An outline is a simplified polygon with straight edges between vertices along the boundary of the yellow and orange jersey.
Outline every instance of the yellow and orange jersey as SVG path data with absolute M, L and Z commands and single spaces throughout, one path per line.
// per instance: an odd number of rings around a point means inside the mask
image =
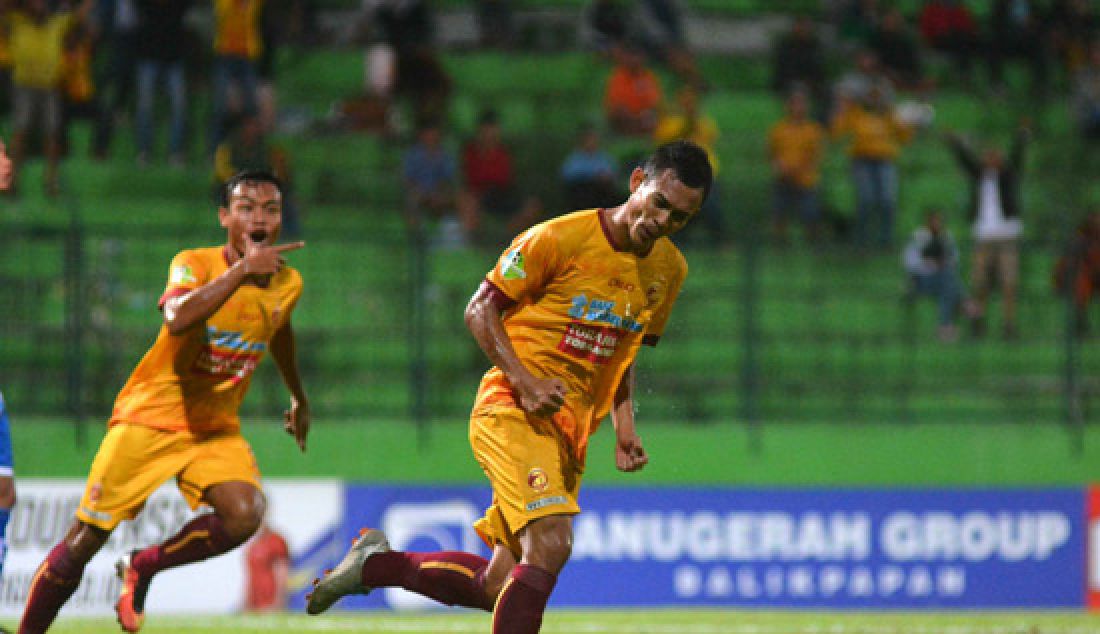
M 262 51 L 262 43 L 260 22 L 263 0 L 214 0 L 215 24 L 214 51 L 220 55 L 240 57 L 255 60 L 259 58 Z
M 131 423 L 166 430 L 206 433 L 239 429 L 238 409 L 250 382 L 252 374 L 276 332 L 288 322 L 302 289 L 301 275 L 289 266 L 273 276 L 268 286 L 243 285 L 206 321 L 179 335 L 171 335 L 163 324 L 155 342 L 136 368 L 116 399 L 110 424 Z M 210 282 L 228 269 L 226 247 L 211 247 L 182 251 L 172 260 L 169 281 L 160 302 L 161 307 L 170 298 L 188 293 Z
M 59 83 L 62 66 L 63 40 L 74 19 L 73 14 L 65 12 L 51 14 L 42 24 L 37 22 L 23 11 L 14 11 L 9 15 L 10 35 L 9 45 L 13 68 L 13 80 L 16 85 L 45 89 L 53 89 Z
M 515 304 L 504 313 L 503 324 L 520 360 L 536 376 L 562 379 L 568 390 L 563 408 L 553 417 L 553 423 L 561 430 L 579 464 L 583 465 L 589 437 L 610 410 L 616 388 L 643 342 L 654 344 L 663 331 L 687 270 L 686 260 L 669 239 L 661 238 L 645 258 L 614 248 L 600 210 L 580 211 L 536 225 L 515 239 L 486 279 Z M 483 377 L 474 409 L 489 403 L 518 405 L 506 377 L 495 367 Z
M 794 120 L 788 117 L 778 122 L 770 129 L 768 137 L 769 155 L 788 170 L 794 183 L 803 188 L 815 187 L 820 179 L 820 165 L 824 152 L 826 132 L 821 124 L 810 119 Z

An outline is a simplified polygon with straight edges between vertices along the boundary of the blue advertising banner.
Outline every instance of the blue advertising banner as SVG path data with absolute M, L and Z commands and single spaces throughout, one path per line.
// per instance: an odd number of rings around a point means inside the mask
M 573 556 L 559 580 L 551 601 L 555 606 L 727 606 L 773 608 L 873 608 L 880 609 L 959 608 L 1082 608 L 1085 602 L 1085 491 L 1073 489 L 1013 490 L 764 490 L 681 488 L 589 488 L 581 492 L 582 513 L 575 519 Z M 345 546 L 362 526 L 383 528 L 396 550 L 462 550 L 490 554 L 470 527 L 491 499 L 488 487 L 418 487 L 348 486 L 343 533 L 335 537 Z M 343 601 L 342 608 L 419 608 L 433 603 L 402 591 L 389 589 Z

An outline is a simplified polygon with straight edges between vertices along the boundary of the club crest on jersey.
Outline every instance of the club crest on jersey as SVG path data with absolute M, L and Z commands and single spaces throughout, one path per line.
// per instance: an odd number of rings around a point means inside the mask
M 173 284 L 187 284 L 196 282 L 196 278 L 191 266 L 186 264 L 173 267 L 170 276 L 170 282 Z
M 530 488 L 537 493 L 545 491 L 548 485 L 548 476 L 541 468 L 535 467 L 530 470 L 527 476 L 527 483 Z
M 525 261 L 523 254 L 518 248 L 505 254 L 501 261 L 501 273 L 503 278 L 507 280 L 526 279 L 526 273 L 524 269 Z

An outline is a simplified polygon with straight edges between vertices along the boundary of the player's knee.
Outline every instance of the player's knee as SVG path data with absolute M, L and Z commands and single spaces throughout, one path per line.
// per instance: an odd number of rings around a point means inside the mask
M 13 478 L 0 476 L 0 509 L 12 509 L 16 502 L 16 493 Z
M 552 516 L 535 521 L 528 526 L 522 539 L 525 543 L 524 562 L 530 564 L 535 565 L 557 575 L 571 556 L 573 541 L 573 535 L 571 518 L 567 516 Z
M 262 493 L 256 491 L 254 495 L 245 495 L 239 496 L 218 508 L 218 513 L 222 520 L 227 534 L 236 541 L 242 542 L 248 539 L 261 525 L 266 512 L 266 503 Z

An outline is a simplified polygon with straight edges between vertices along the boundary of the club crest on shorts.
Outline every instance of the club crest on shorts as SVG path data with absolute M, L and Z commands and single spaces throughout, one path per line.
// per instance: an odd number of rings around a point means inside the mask
M 89 487 L 88 494 L 88 500 L 90 505 L 95 506 L 101 498 L 102 492 L 102 483 L 97 483 Z
M 530 488 L 537 493 L 545 491 L 548 485 L 548 477 L 546 474 L 541 468 L 535 467 L 530 470 L 527 476 L 527 483 Z

